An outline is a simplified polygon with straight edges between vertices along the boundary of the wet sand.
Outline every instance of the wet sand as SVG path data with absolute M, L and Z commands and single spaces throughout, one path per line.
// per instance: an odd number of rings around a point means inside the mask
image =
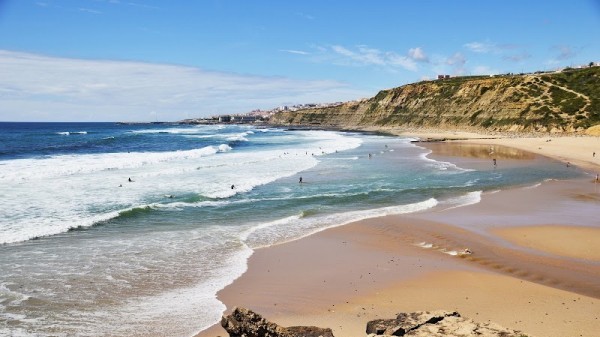
M 445 139 L 449 142 L 459 142 L 465 144 L 477 144 L 491 146 L 498 145 L 538 154 L 559 160 L 565 163 L 569 162 L 579 166 L 593 174 L 600 174 L 600 137 L 584 135 L 570 136 L 562 135 L 558 134 L 519 136 L 508 134 L 488 134 L 472 132 L 429 130 L 420 130 L 410 131 L 399 129 L 390 129 L 385 131 L 398 135 L 413 137 L 423 140 L 438 140 Z
M 600 261 L 600 228 L 589 227 L 561 226 L 543 225 L 541 226 L 532 226 L 512 228 L 500 228 L 493 231 L 497 235 L 518 245 L 556 255 L 590 260 Z
M 580 246 L 580 240 L 591 232 L 580 233 L 553 244 L 540 245 L 544 238 L 556 235 L 556 230 L 589 227 L 593 236 L 600 227 L 596 186 L 585 178 L 565 182 L 551 181 L 542 184 L 483 194 L 481 203 L 450 209 L 436 208 L 420 213 L 374 218 L 327 230 L 297 241 L 257 250 L 249 261 L 248 271 L 217 295 L 230 311 L 235 306 L 247 307 L 282 325 L 314 325 L 332 328 L 336 337 L 363 335 L 367 321 L 378 318 L 392 318 L 398 312 L 444 309 L 456 310 L 465 316 L 482 321 L 492 321 L 507 327 L 521 330 L 533 336 L 596 336 L 600 328 L 600 247 L 592 242 L 584 258 L 564 253 Z M 446 159 L 466 165 L 490 165 L 485 149 L 469 148 L 465 152 L 455 145 L 432 145 L 433 157 Z M 227 333 L 217 325 L 199 336 L 223 336 Z M 504 158 L 502 164 L 512 161 L 531 160 L 529 156 L 516 154 Z M 518 237 L 526 234 L 537 238 L 528 242 L 519 241 Z M 466 247 L 473 252 L 469 255 L 459 255 Z

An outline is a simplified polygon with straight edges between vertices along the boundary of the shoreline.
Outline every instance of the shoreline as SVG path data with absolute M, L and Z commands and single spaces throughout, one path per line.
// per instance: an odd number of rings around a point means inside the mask
M 566 163 L 569 162 L 591 173 L 600 173 L 600 137 L 588 135 L 564 135 L 542 134 L 529 134 L 525 136 L 505 134 L 492 135 L 474 132 L 452 131 L 433 131 L 429 132 L 393 130 L 387 130 L 392 134 L 398 136 L 406 136 L 418 138 L 425 142 L 467 143 L 492 146 L 497 145 L 513 148 L 533 153 L 555 159 Z
M 573 335 L 568 326 L 577 325 L 581 336 L 592 336 L 600 325 L 597 308 L 600 304 L 600 289 L 593 283 L 600 275 L 596 249 L 582 259 L 561 253 L 590 234 L 586 231 L 567 240 L 565 247 L 541 249 L 539 243 L 524 244 L 517 238 L 534 225 L 538 225 L 536 236 L 544 236 L 544 225 L 559 234 L 581 224 L 562 219 L 552 222 L 544 216 L 538 217 L 537 205 L 543 209 L 549 200 L 543 194 L 551 194 L 556 204 L 566 197 L 587 212 L 585 205 L 599 206 L 595 191 L 581 191 L 589 187 L 589 178 L 566 182 L 545 182 L 539 187 L 526 189 L 514 188 L 484 195 L 479 203 L 450 210 L 431 209 L 423 212 L 372 218 L 325 230 L 299 240 L 256 250 L 249 260 L 246 273 L 218 293 L 218 298 L 226 305 L 228 313 L 236 306 L 245 306 L 282 325 L 314 325 L 332 328 L 335 336 L 352 336 L 363 331 L 368 320 L 393 316 L 400 311 L 450 309 L 459 311 L 465 316 L 481 321 L 489 320 L 533 335 L 546 336 Z M 513 210 L 523 219 L 534 216 L 533 223 L 512 219 L 484 230 L 467 228 L 481 215 L 495 220 Z M 566 159 L 589 170 L 599 170 L 598 164 L 584 160 L 582 149 L 575 156 L 552 153 L 555 159 Z M 506 145 L 504 140 L 473 138 L 466 140 L 442 142 L 442 146 L 456 147 L 461 144 Z M 217 325 L 201 332 L 198 336 L 224 336 L 226 332 Z M 433 145 L 431 156 L 455 159 L 459 162 L 469 157 L 438 152 Z M 465 248 L 466 244 L 475 253 L 461 258 L 447 253 Z M 506 206 L 507 200 L 515 203 L 515 199 L 536 204 L 522 208 Z M 417 246 L 417 242 L 425 242 L 438 249 L 425 249 Z M 535 147 L 537 143 L 521 144 L 521 149 Z M 572 190 L 580 191 L 584 197 L 573 196 Z M 593 232 L 599 233 L 600 224 L 596 223 Z M 497 204 L 503 202 L 506 207 L 498 209 Z M 496 233 L 505 229 L 505 237 Z M 565 149 L 564 145 L 552 149 Z M 430 137 L 421 133 L 420 138 Z

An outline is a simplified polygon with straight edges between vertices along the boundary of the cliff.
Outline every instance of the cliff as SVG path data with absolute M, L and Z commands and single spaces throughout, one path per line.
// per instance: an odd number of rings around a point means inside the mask
M 459 77 L 441 80 L 421 82 L 381 91 L 374 97 L 365 100 L 345 103 L 333 107 L 305 109 L 292 112 L 280 112 L 272 117 L 270 123 L 276 125 L 327 127 L 354 129 L 379 128 L 393 127 L 458 129 L 521 132 L 582 132 L 600 123 L 600 66 L 581 69 L 571 69 L 560 72 L 534 74 L 467 77 Z

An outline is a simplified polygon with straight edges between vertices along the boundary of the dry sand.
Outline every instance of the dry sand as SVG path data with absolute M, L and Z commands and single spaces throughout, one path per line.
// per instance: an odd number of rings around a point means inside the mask
M 507 327 L 521 330 L 532 336 L 597 336 L 600 329 L 600 248 L 598 238 L 600 197 L 596 184 L 581 179 L 567 182 L 547 182 L 542 185 L 484 194 L 479 204 L 451 209 L 435 208 L 426 212 L 404 216 L 390 216 L 365 220 L 325 231 L 297 241 L 257 250 L 249 260 L 248 271 L 217 295 L 230 310 L 235 306 L 245 306 L 284 326 L 299 325 L 314 325 L 332 328 L 336 337 L 362 335 L 367 321 L 378 318 L 392 318 L 398 312 L 443 309 L 456 310 L 465 316 L 481 321 L 492 321 Z M 486 152 L 475 147 L 436 149 L 434 144 L 431 148 L 442 157 L 460 158 L 470 165 L 482 165 L 481 158 Z M 565 152 L 565 159 L 578 164 L 585 163 L 583 155 L 591 149 L 596 139 L 587 139 L 585 150 Z M 569 143 L 552 139 L 551 151 L 567 151 Z M 199 336 L 225 336 L 226 332 L 216 325 Z M 466 247 L 474 252 L 470 255 L 452 255 Z M 528 155 L 515 157 L 511 154 L 504 161 L 529 159 Z M 536 141 L 522 147 L 538 146 Z M 556 159 L 564 154 L 552 152 Z M 559 235 L 563 240 L 548 240 Z M 419 247 L 418 243 L 426 243 L 428 248 Z M 588 168 L 596 168 L 591 161 Z

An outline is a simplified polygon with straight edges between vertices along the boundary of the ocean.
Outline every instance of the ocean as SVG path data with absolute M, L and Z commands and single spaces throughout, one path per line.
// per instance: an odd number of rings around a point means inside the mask
M 513 165 L 474 169 L 428 158 L 430 151 L 404 138 L 362 133 L 269 128 L 235 125 L 194 126 L 156 124 L 122 125 L 111 123 L 0 123 L 0 336 L 191 336 L 218 321 L 225 308 L 215 294 L 242 274 L 254 249 L 298 239 L 324 229 L 371 217 L 416 212 L 436 207 L 458 207 L 479 202 L 482 193 L 520 185 L 534 185 L 544 180 L 571 178 L 578 174 L 557 164 L 532 167 Z

